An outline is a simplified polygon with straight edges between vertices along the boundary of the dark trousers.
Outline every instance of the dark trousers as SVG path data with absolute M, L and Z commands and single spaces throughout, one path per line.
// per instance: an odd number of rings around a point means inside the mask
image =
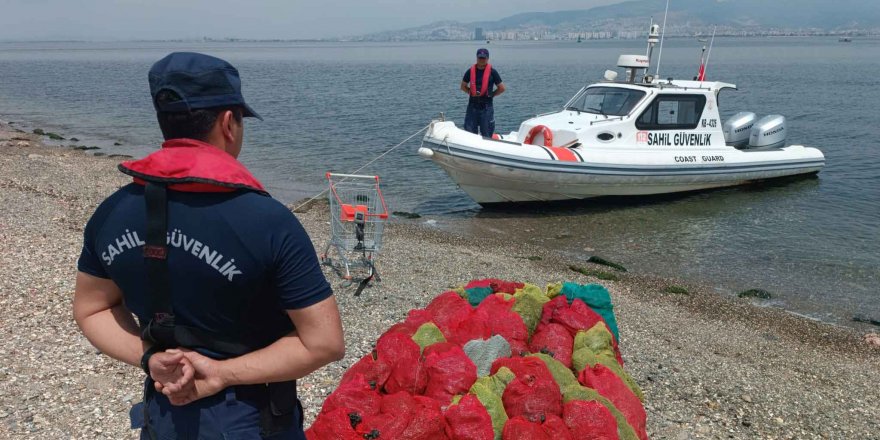
M 153 391 L 149 392 L 145 403 L 138 403 L 131 411 L 132 429 L 142 428 L 140 440 L 161 439 L 196 439 L 281 440 L 305 440 L 302 424 L 303 416 L 300 404 L 296 405 L 294 421 L 289 428 L 269 437 L 261 437 L 260 403 L 245 397 L 238 396 L 234 386 L 217 394 L 183 406 L 173 406 L 163 394 Z
M 475 103 L 473 102 L 468 104 L 465 118 L 464 129 L 469 132 L 476 134 L 480 134 L 484 137 L 490 137 L 494 134 L 495 126 L 494 110 L 492 103 Z

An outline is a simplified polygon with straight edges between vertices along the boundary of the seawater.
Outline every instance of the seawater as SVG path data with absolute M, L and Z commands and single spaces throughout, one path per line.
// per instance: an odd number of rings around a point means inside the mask
M 880 70 L 880 40 L 858 40 L 844 45 L 832 38 L 716 39 L 711 55 L 707 78 L 737 84 L 741 91 L 721 93 L 722 118 L 740 111 L 787 116 L 790 142 L 821 148 L 828 165 L 814 178 L 670 196 L 594 200 L 545 206 L 484 209 L 473 203 L 439 168 L 417 156 L 418 137 L 360 172 L 379 174 L 391 209 L 422 213 L 450 228 L 474 234 L 488 234 L 541 244 L 580 262 L 592 254 L 615 260 L 635 271 L 709 283 L 725 295 L 749 288 L 763 288 L 776 294 L 770 304 L 822 320 L 847 324 L 854 314 L 880 319 L 880 149 L 880 92 L 874 79 Z M 200 51 L 227 59 L 241 70 L 246 98 L 266 121 L 246 121 L 245 150 L 241 158 L 278 198 L 291 202 L 322 190 L 326 171 L 351 172 L 431 122 L 440 112 L 461 125 L 467 98 L 458 86 L 478 47 L 486 46 L 509 91 L 495 101 L 498 132 L 515 131 L 523 119 L 558 109 L 584 84 L 598 80 L 622 53 L 645 53 L 643 41 L 547 42 L 337 43 L 280 43 L 82 42 L 0 43 L 0 117 L 27 127 L 40 127 L 81 139 L 77 144 L 100 145 L 104 152 L 143 156 L 161 143 L 148 92 L 146 74 L 151 64 L 171 51 Z M 696 40 L 667 39 L 660 57 L 660 77 L 690 78 L 696 75 L 700 45 Z

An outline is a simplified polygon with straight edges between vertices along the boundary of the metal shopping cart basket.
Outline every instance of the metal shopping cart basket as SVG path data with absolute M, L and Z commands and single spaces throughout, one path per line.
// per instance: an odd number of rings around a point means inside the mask
M 359 284 L 354 296 L 358 296 L 371 280 L 382 281 L 373 261 L 381 248 L 384 225 L 388 218 L 388 211 L 380 189 L 378 176 L 336 174 L 327 172 L 326 176 L 329 182 L 330 223 L 331 227 L 330 240 L 326 247 L 322 256 L 322 263 L 331 267 L 344 279 Z

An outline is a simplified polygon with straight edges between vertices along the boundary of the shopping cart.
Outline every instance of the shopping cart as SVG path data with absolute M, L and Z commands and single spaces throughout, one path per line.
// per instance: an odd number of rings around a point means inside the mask
M 344 279 L 351 283 L 359 283 L 354 296 L 358 296 L 371 280 L 382 281 L 373 261 L 381 248 L 384 225 L 388 218 L 388 211 L 380 189 L 378 176 L 335 174 L 327 172 L 326 176 L 329 182 L 330 223 L 331 227 L 330 240 L 326 247 L 322 256 L 322 263 L 331 267 Z

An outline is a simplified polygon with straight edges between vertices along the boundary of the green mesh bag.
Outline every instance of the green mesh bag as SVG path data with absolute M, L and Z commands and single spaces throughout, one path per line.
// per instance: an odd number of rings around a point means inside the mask
M 475 395 L 487 410 L 491 419 L 495 440 L 501 440 L 504 426 L 508 419 L 502 400 L 502 394 L 497 394 L 486 385 L 478 381 L 470 388 L 469 393 Z
M 442 342 L 446 342 L 446 340 L 439 328 L 431 321 L 420 326 L 412 337 L 413 341 L 417 343 L 422 351 L 427 346 Z
M 560 294 L 563 288 L 563 283 L 553 283 L 547 285 L 546 294 L 549 299 L 553 299 Z
M 545 292 L 539 287 L 535 285 L 531 284 L 525 283 L 523 288 L 518 289 L 517 288 L 515 293 L 528 292 L 539 295 L 544 295 L 546 296 Z
M 512 309 L 515 313 L 519 314 L 526 326 L 530 336 L 534 333 L 535 329 L 540 322 L 544 303 L 551 301 L 543 292 L 537 293 L 532 289 L 526 290 L 518 290 L 514 296 L 515 302 Z

